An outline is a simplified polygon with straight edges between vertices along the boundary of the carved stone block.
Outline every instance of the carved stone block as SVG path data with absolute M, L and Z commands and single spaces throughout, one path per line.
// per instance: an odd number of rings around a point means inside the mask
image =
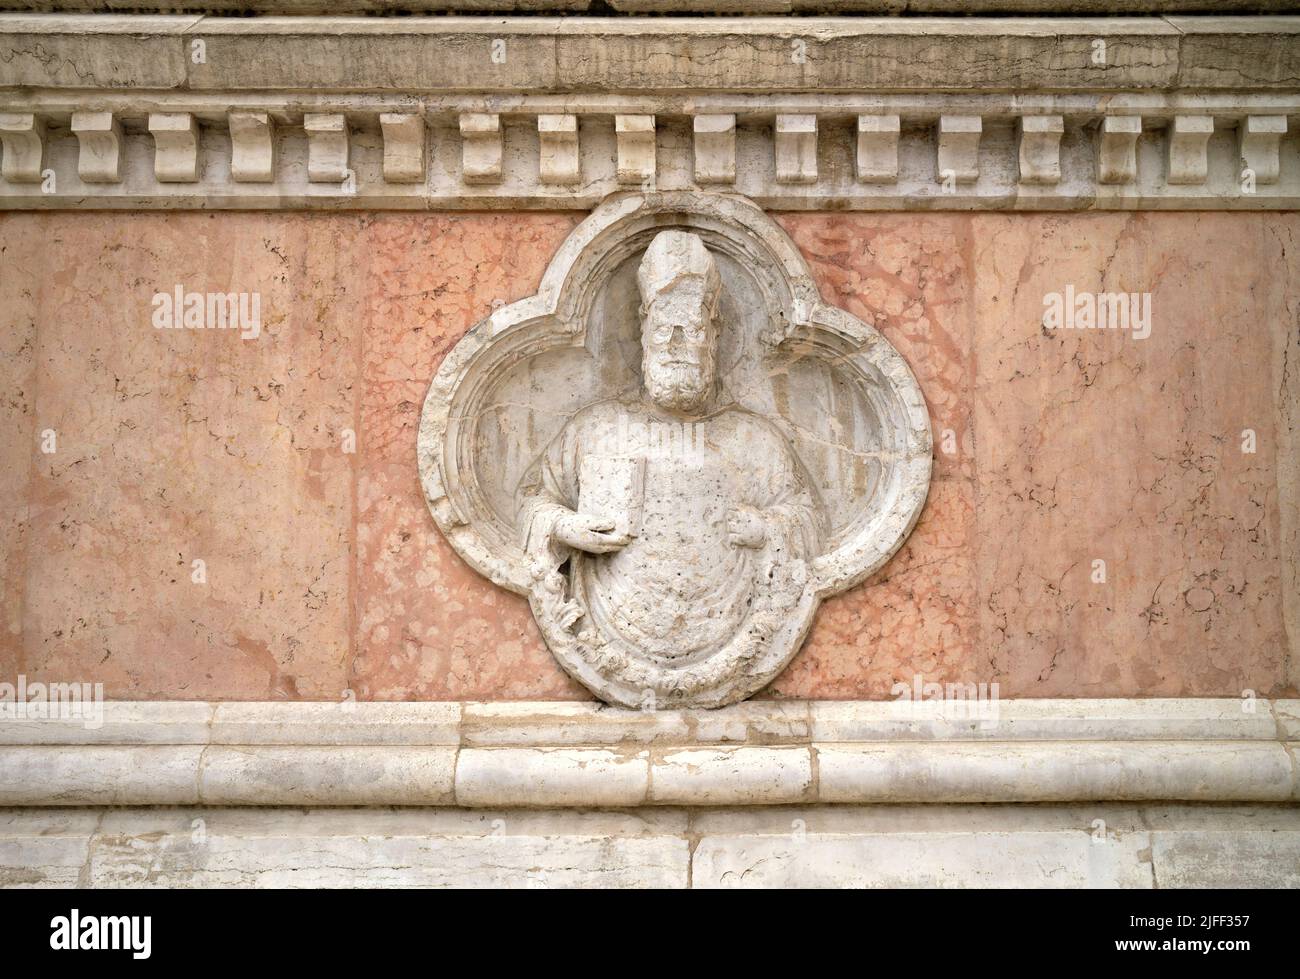
M 121 181 L 123 134 L 120 123 L 111 112 L 74 112 L 71 119 L 71 128 L 79 140 L 78 173 L 81 180 L 88 183 L 116 183 Z
M 275 180 L 276 148 L 272 118 L 266 112 L 246 112 L 236 111 L 228 114 L 228 123 L 232 146 L 231 175 L 233 180 L 241 182 L 265 183 Z
M 1142 131 L 1142 118 L 1138 116 L 1108 116 L 1102 121 L 1098 150 L 1098 181 L 1103 184 L 1122 184 L 1133 183 L 1137 178 L 1137 163 L 1136 146 Z
M 1061 177 L 1060 144 L 1064 128 L 1064 120 L 1062 115 L 1036 115 L 1020 117 L 1019 126 L 1019 148 L 1018 157 L 1020 183 L 1034 185 L 1053 185 L 1059 183 Z
M 160 182 L 197 182 L 199 172 L 198 157 L 199 129 L 194 116 L 189 113 L 150 113 L 148 120 L 148 127 L 155 141 L 155 177 Z
M 1167 183 L 1174 185 L 1195 185 L 1204 183 L 1208 173 L 1207 150 L 1208 139 L 1214 130 L 1214 119 L 1209 116 L 1178 115 L 1169 126 L 1167 152 Z
M 694 170 L 696 182 L 701 184 L 734 183 L 736 176 L 736 158 L 735 139 L 736 119 L 734 114 L 696 115 L 693 120 L 694 138 Z
M 3 164 L 1 172 L 6 180 L 16 183 L 37 183 L 41 181 L 44 157 L 44 135 L 45 129 L 43 120 L 31 113 L 0 113 L 0 141 L 3 145 Z
M 900 118 L 897 114 L 889 115 L 859 115 L 857 119 L 857 138 L 855 160 L 856 176 L 858 181 L 868 183 L 895 183 L 898 178 L 898 148 L 900 129 Z
M 462 179 L 468 184 L 488 184 L 500 182 L 502 175 L 502 136 L 499 115 L 484 113 L 464 113 L 459 116 L 459 128 L 462 140 Z
M 810 184 L 817 182 L 818 167 L 817 154 L 817 117 L 813 114 L 780 114 L 776 116 L 774 134 L 776 179 L 779 183 Z
M 979 177 L 979 148 L 982 132 L 982 119 L 978 116 L 956 115 L 945 115 L 940 118 L 938 130 L 937 161 L 936 179 L 942 183 L 950 178 L 958 184 L 974 183 Z
M 1255 184 L 1273 184 L 1278 182 L 1280 171 L 1280 140 L 1287 131 L 1287 117 L 1282 115 L 1270 116 L 1251 115 L 1242 120 L 1239 127 L 1239 148 L 1243 166 L 1254 174 Z
M 384 142 L 383 174 L 386 181 L 392 183 L 417 183 L 425 178 L 425 125 L 423 117 L 414 113 L 381 113 L 380 124 Z
M 544 114 L 537 117 L 539 143 L 539 179 L 544 184 L 576 184 L 580 177 L 579 139 L 577 116 L 572 114 Z
M 624 184 L 639 184 L 656 176 L 656 124 L 654 115 L 620 115 L 615 116 L 617 163 L 617 180 Z
M 345 116 L 340 113 L 306 113 L 303 124 L 308 138 L 308 181 L 323 183 L 339 183 L 347 179 L 349 172 L 350 150 L 349 127 Z

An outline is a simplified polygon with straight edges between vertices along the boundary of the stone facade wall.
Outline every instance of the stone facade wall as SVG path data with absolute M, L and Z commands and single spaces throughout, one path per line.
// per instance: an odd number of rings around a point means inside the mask
M 0 0 L 0 886 L 1300 887 L 1300 17 L 1292 0 L 709 0 Z M 513 496 L 541 446 L 568 433 L 546 474 Z M 670 458 L 688 423 L 709 459 Z M 664 435 L 659 442 L 601 441 L 635 423 Z
M 441 357 L 478 318 L 534 292 L 547 262 L 583 213 L 10 213 L 0 216 L 3 373 L 0 673 L 52 681 L 94 677 L 115 699 L 360 700 L 589 700 L 542 644 L 525 602 L 473 573 L 449 548 L 429 517 L 413 459 L 420 404 Z M 1296 601 L 1296 437 L 1291 427 L 1300 343 L 1300 222 L 1293 213 L 919 214 L 777 214 L 811 266 L 825 299 L 875 323 L 916 372 L 931 412 L 937 466 L 925 512 L 902 552 L 868 583 L 826 603 L 803 650 L 762 697 L 886 700 L 895 682 L 999 683 L 1002 697 L 1294 696 Z M 259 293 L 263 332 L 155 329 L 151 297 L 174 290 Z M 1042 328 L 1045 295 L 1074 291 L 1150 293 L 1151 334 Z M 205 562 L 206 583 L 192 582 L 194 560 Z M 45 431 L 55 432 L 56 451 L 41 451 Z

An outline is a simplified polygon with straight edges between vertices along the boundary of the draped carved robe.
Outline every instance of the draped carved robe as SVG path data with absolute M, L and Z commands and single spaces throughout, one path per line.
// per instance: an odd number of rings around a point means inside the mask
M 665 666 L 688 666 L 717 653 L 746 629 L 748 619 L 759 611 L 780 612 L 769 599 L 782 570 L 816 557 L 824 531 L 822 511 L 807 474 L 784 435 L 767 420 L 729 401 L 700 418 L 682 422 L 643 400 L 594 403 L 576 414 L 524 475 L 518 490 L 519 517 L 525 544 L 539 574 L 552 574 L 569 561 L 568 599 L 606 641 L 615 641 L 632 655 Z M 553 539 L 553 528 L 558 517 L 584 507 L 635 532 L 631 541 L 619 550 L 601 556 L 573 551 Z M 727 512 L 741 506 L 758 511 L 767 533 L 758 549 L 733 545 L 728 538 Z M 591 500 L 622 512 L 595 512 Z M 619 486 L 593 485 L 611 479 Z

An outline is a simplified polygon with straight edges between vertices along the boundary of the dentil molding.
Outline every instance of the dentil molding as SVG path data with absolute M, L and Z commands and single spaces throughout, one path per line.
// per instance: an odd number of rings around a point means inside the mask
M 618 190 L 739 192 L 767 209 L 942 210 L 1218 209 L 1291 209 L 1300 203 L 1300 95 L 952 95 L 873 96 L 785 94 L 691 97 L 620 95 L 425 98 L 369 95 L 176 94 L 68 93 L 45 91 L 0 97 L 0 209 L 190 209 L 587 209 Z
M 719 190 L 743 194 L 767 209 L 880 209 L 1295 208 L 1300 195 L 1300 17 L 732 17 L 252 17 L 0 13 L 0 208 L 590 208 L 613 192 Z

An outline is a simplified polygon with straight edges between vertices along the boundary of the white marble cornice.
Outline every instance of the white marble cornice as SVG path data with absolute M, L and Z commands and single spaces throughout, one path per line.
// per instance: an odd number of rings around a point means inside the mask
M 753 701 L 715 711 L 628 711 L 584 703 L 295 703 L 109 702 L 100 727 L 88 730 L 81 721 L 0 720 L 0 806 L 197 805 L 443 805 L 478 808 L 693 806 L 846 803 L 1295 802 L 1300 796 L 1296 762 L 1300 701 L 1161 700 L 986 700 L 975 717 L 972 703 Z
M 0 14 L 0 87 L 151 88 L 193 91 L 496 93 L 627 91 L 680 93 L 766 91 L 841 92 L 1195 90 L 1293 90 L 1300 72 L 1299 18 L 1293 16 L 1025 17 L 402 17 L 217 17 L 201 15 L 28 14 Z
M 0 209 L 153 208 L 256 209 L 588 209 L 618 189 L 740 192 L 765 208 L 876 210 L 929 209 L 1291 209 L 1300 201 L 1300 93 L 914 94 L 716 94 L 691 96 L 618 94 L 516 96 L 142 92 L 42 90 L 0 93 L 0 137 L 5 146 Z
M 764 207 L 788 209 L 1283 209 L 1300 199 L 1300 16 L 1011 17 L 300 17 L 5 13 L 0 15 L 0 135 L 5 145 L 0 208 L 501 208 L 588 209 L 617 189 L 722 191 L 744 194 Z M 73 127 L 74 117 L 103 128 Z

